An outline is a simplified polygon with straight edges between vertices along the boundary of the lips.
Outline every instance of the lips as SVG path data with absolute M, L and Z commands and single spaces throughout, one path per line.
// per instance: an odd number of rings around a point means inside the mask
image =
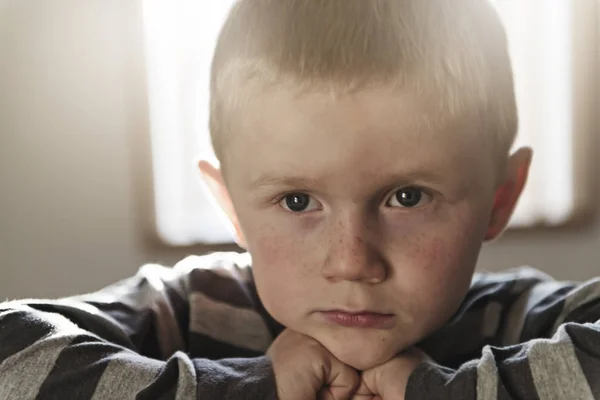
M 366 311 L 358 312 L 349 312 L 341 310 L 320 311 L 320 313 L 327 322 L 345 327 L 364 328 L 375 328 L 384 329 L 392 327 L 394 324 L 395 316 L 392 314 L 385 314 Z

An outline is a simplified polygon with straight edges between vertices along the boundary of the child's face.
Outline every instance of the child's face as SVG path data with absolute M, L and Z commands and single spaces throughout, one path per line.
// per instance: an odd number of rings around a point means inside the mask
M 274 318 L 287 327 L 315 338 L 342 361 L 361 370 L 383 363 L 402 350 L 418 342 L 446 322 L 456 310 L 468 289 L 480 248 L 488 230 L 494 197 L 493 170 L 488 151 L 484 151 L 483 136 L 467 118 L 434 128 L 419 123 L 428 113 L 417 97 L 373 89 L 335 99 L 325 94 L 312 93 L 300 95 L 281 89 L 258 97 L 227 144 L 226 179 L 229 192 L 247 248 L 251 254 L 258 292 L 266 308 Z M 343 313 L 365 312 L 378 314 L 360 318 L 352 318 Z

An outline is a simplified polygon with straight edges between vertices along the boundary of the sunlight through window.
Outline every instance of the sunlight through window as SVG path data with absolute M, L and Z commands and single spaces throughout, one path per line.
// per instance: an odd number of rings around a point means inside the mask
M 198 154 L 211 155 L 208 130 L 209 71 L 212 54 L 220 27 L 233 1 L 208 1 L 186 0 L 143 0 L 148 70 L 156 221 L 158 233 L 165 242 L 175 245 L 232 242 L 232 237 L 222 214 L 202 189 L 193 161 Z M 512 227 L 539 224 L 560 225 L 571 217 L 575 209 L 573 151 L 573 92 L 572 9 L 570 0 L 494 0 L 499 12 L 506 26 L 513 63 L 520 122 L 517 146 L 524 144 L 534 146 L 535 154 L 529 183 L 511 222 Z

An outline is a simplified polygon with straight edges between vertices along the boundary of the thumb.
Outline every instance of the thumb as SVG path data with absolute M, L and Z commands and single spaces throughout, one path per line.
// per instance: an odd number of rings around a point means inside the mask
M 366 396 L 371 395 L 375 399 L 380 398 L 375 395 L 381 395 L 380 390 L 378 386 L 379 378 L 377 373 L 378 369 L 371 369 L 362 372 L 360 378 L 360 385 L 357 390 L 356 394 L 362 396 Z
M 329 371 L 324 371 L 328 374 L 324 378 L 327 385 L 322 388 L 319 394 L 319 400 L 342 400 L 351 399 L 356 390 L 360 384 L 360 377 L 357 371 L 333 357 L 332 357 Z
M 363 397 L 368 398 L 372 398 L 375 394 L 370 385 L 365 380 L 364 371 L 361 377 L 361 381 L 360 385 L 356 391 L 355 394 L 355 398 L 361 398 Z

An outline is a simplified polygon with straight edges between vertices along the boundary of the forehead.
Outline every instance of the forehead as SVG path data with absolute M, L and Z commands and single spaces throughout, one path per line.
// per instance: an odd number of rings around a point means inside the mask
M 465 117 L 441 119 L 435 115 L 424 101 L 410 91 L 395 91 L 375 88 L 338 96 L 322 92 L 301 92 L 279 88 L 261 93 L 252 102 L 239 120 L 228 145 L 229 170 L 236 176 L 239 184 L 249 184 L 266 177 L 299 176 L 333 185 L 337 184 L 358 186 L 386 179 L 387 175 L 402 176 L 426 175 L 439 180 L 461 177 L 472 181 L 483 169 L 474 167 L 479 163 L 484 164 L 485 158 L 482 149 L 482 135 L 474 119 Z

